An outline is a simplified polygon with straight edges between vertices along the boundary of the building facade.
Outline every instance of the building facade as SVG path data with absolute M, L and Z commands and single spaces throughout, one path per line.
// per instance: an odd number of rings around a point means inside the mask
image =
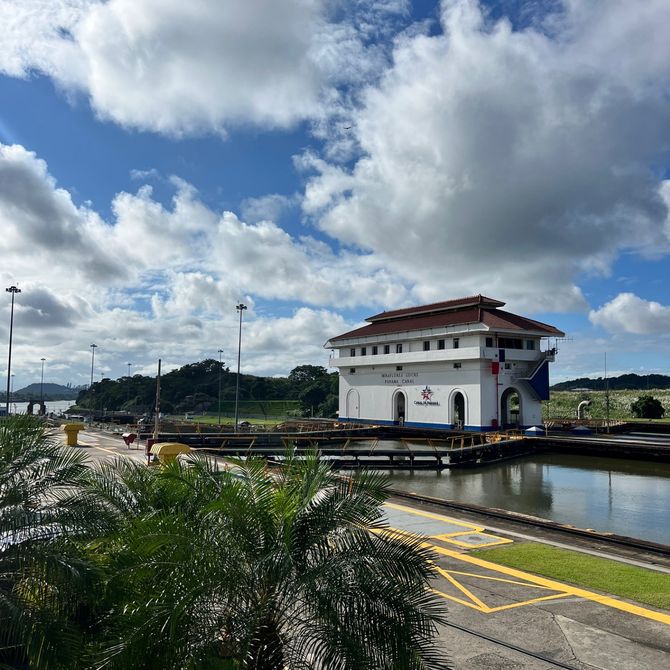
M 332 338 L 324 346 L 333 350 L 329 365 L 339 369 L 339 420 L 354 422 L 479 431 L 541 424 L 541 401 L 549 398 L 549 363 L 554 360 L 555 349 L 548 346 L 548 338 L 564 337 L 564 333 L 552 326 L 501 310 L 504 302 L 478 295 L 471 297 L 386 312 L 368 318 L 365 326 Z

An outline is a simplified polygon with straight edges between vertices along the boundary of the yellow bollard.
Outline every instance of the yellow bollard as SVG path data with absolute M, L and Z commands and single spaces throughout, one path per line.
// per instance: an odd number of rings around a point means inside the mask
M 68 424 L 63 424 L 61 427 L 66 434 L 66 442 L 67 446 L 77 446 L 78 442 L 77 443 L 78 432 L 84 429 L 84 424 L 80 423 L 70 423 Z
M 161 464 L 166 464 L 174 460 L 179 454 L 190 453 L 191 450 L 189 446 L 181 443 L 174 443 L 164 442 L 162 443 L 156 443 L 152 445 L 150 452 L 153 455 L 157 455 Z

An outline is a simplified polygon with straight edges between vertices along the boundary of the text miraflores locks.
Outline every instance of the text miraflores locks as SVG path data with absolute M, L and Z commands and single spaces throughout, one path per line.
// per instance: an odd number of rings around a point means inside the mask
M 410 384 L 415 382 L 419 374 L 416 372 L 411 372 L 395 371 L 397 372 L 381 373 L 381 376 L 385 384 Z

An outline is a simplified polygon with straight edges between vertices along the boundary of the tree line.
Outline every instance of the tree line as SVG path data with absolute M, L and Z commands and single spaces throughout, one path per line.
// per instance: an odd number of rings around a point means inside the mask
M 566 391 L 586 389 L 595 391 L 616 390 L 670 389 L 670 376 L 660 374 L 640 375 L 631 373 L 608 378 L 600 377 L 595 379 L 589 378 L 581 378 L 557 383 L 551 386 L 551 390 L 558 391 Z
M 291 400 L 299 401 L 302 413 L 326 417 L 335 417 L 338 406 L 338 373 L 330 373 L 322 366 L 302 365 L 293 369 L 287 377 L 264 377 L 241 374 L 239 380 L 239 401 L 268 401 Z M 222 408 L 236 399 L 237 373 L 231 372 L 226 363 L 213 359 L 206 359 L 199 362 L 188 364 L 161 376 L 161 411 L 168 413 L 200 412 L 216 413 L 219 409 L 219 383 Z M 138 374 L 113 380 L 106 378 L 79 392 L 76 404 L 80 407 L 95 411 L 125 411 L 136 414 L 151 411 L 155 404 L 156 378 Z

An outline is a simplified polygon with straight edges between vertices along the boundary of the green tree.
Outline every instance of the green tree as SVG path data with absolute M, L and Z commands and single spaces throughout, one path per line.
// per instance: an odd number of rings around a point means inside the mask
M 324 377 L 328 376 L 327 370 L 322 366 L 306 365 L 296 366 L 289 374 L 288 379 L 293 385 L 304 385 L 321 379 Z
M 650 395 L 641 395 L 636 401 L 631 404 L 631 410 L 636 418 L 658 419 L 662 418 L 665 412 L 663 406 L 659 400 Z
M 46 669 L 79 667 L 85 645 L 85 630 L 82 624 L 87 606 L 87 594 L 94 594 L 96 579 L 91 564 L 84 560 L 78 544 L 98 534 L 104 514 L 77 495 L 87 472 L 83 452 L 58 446 L 45 436 L 43 427 L 28 416 L 0 421 L 0 667 Z
M 108 641 L 97 662 L 111 668 L 229 668 L 267 670 L 289 668 L 380 670 L 447 667 L 434 642 L 435 626 L 445 617 L 442 602 L 426 587 L 434 574 L 430 553 L 418 537 L 399 536 L 386 529 L 381 508 L 388 491 L 385 477 L 363 472 L 343 481 L 313 454 L 301 461 L 290 455 L 279 473 L 269 473 L 261 460 L 237 461 L 225 472 L 210 459 L 195 456 L 157 470 L 130 464 L 104 467 L 95 474 L 90 489 L 116 511 L 119 526 L 100 546 L 112 575 L 107 589 L 108 615 L 102 624 Z

